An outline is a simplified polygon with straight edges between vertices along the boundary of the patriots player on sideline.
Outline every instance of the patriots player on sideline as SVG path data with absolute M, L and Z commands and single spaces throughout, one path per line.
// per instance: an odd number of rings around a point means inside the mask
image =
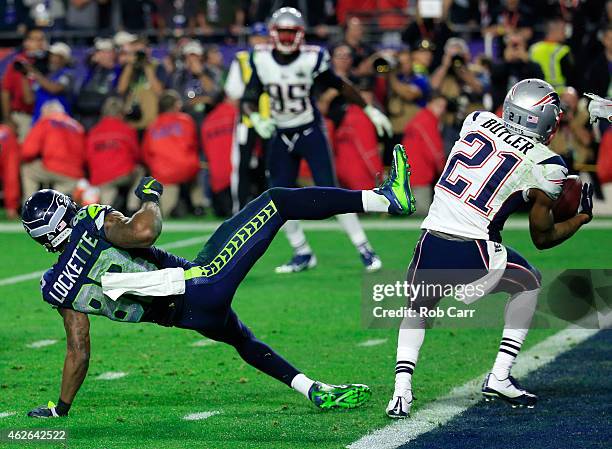
M 422 225 L 423 233 L 417 244 L 408 272 L 408 283 L 440 281 L 446 275 L 457 284 L 488 281 L 485 293 L 504 292 L 511 294 L 504 313 L 504 329 L 498 353 L 492 369 L 483 382 L 482 393 L 487 400 L 498 398 L 508 402 L 514 407 L 534 407 L 538 398 L 520 386 L 511 374 L 511 368 L 527 335 L 536 306 L 541 277 L 539 271 L 513 249 L 502 245 L 501 231 L 508 216 L 518 209 L 528 209 L 531 239 L 538 249 L 552 248 L 569 238 L 582 226 L 592 219 L 592 186 L 584 183 L 578 214 L 566 221 L 555 224 L 551 210 L 554 202 L 559 196 L 568 171 L 562 158 L 548 149 L 547 145 L 557 130 L 561 114 L 559 97 L 550 84 L 538 79 L 528 79 L 515 84 L 508 93 L 504 102 L 502 120 L 490 112 L 474 112 L 467 117 L 435 189 L 434 200 Z M 412 401 L 412 376 L 425 334 L 426 315 L 419 314 L 420 308 L 431 309 L 437 307 L 440 297 L 418 297 L 411 305 L 418 313 L 403 320 L 399 331 L 396 364 L 395 390 L 386 410 L 390 418 L 408 417 Z M 428 273 L 439 279 L 427 280 Z M 479 298 L 471 298 L 467 304 Z
M 305 159 L 310 167 L 315 184 L 319 186 L 336 186 L 337 182 L 329 144 L 321 117 L 314 103 L 313 86 L 334 87 L 349 101 L 362 107 L 380 134 L 384 133 L 391 134 L 391 124 L 385 115 L 371 105 L 367 104 L 352 84 L 336 75 L 331 69 L 329 52 L 321 47 L 303 44 L 305 25 L 300 12 L 294 8 L 284 7 L 273 13 L 269 27 L 273 45 L 256 46 L 250 55 L 252 74 L 243 96 L 242 110 L 250 119 L 257 133 L 264 139 L 270 139 L 267 158 L 267 167 L 270 187 L 295 187 L 301 159 Z M 290 262 L 277 268 L 277 273 L 289 273 L 302 271 L 315 266 L 317 262 L 298 221 L 289 221 L 284 230 L 295 253 Z M 367 271 L 375 271 L 381 268 L 382 263 L 371 247 L 356 215 L 348 214 L 337 217 L 358 251 Z M 271 118 L 266 119 L 258 112 L 257 104 L 262 91 L 268 93 L 271 104 Z
M 89 314 L 105 316 L 115 321 L 132 323 L 147 322 L 193 330 L 211 339 L 232 345 L 247 363 L 301 393 L 320 408 L 351 408 L 361 405 L 371 396 L 367 385 L 331 385 L 311 380 L 262 342 L 241 322 L 231 306 L 235 291 L 252 267 L 264 253 L 280 228 L 288 219 L 323 219 L 341 213 L 384 212 L 401 215 L 414 213 L 414 201 L 409 184 L 409 168 L 403 147 L 397 145 L 393 170 L 383 185 L 376 190 L 358 191 L 319 187 L 299 189 L 272 188 L 250 203 L 240 212 L 219 227 L 192 262 L 166 252 L 152 246 L 161 233 L 162 219 L 158 204 L 164 187 L 152 177 L 143 178 L 135 193 L 142 201 L 141 207 L 130 219 L 107 205 L 90 205 L 79 210 L 70 198 L 54 190 L 41 190 L 28 199 L 24 205 L 22 221 L 27 233 L 49 251 L 59 253 L 57 264 L 43 274 L 41 285 L 43 299 L 57 310 L 63 318 L 67 341 L 67 348 L 58 403 L 36 408 L 28 414 L 32 417 L 54 417 L 67 415 L 73 401 L 87 374 L 90 354 Z

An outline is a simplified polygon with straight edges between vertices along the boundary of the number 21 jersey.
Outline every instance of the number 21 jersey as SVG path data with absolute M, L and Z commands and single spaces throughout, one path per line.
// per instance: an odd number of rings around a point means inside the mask
M 452 149 L 443 172 L 434 190 L 434 199 L 427 216 L 422 224 L 422 228 L 463 237 L 501 242 L 501 231 L 508 216 L 526 206 L 528 189 L 533 188 L 540 189 L 553 199 L 558 198 L 568 171 L 562 158 L 543 145 L 528 137 L 510 133 L 504 126 L 502 119 L 489 112 L 474 112 L 465 119 L 458 140 Z

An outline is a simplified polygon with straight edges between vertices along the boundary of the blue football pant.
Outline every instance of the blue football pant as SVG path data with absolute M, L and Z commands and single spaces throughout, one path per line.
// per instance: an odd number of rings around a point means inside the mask
M 293 219 L 315 220 L 328 218 L 334 215 L 351 212 L 363 212 L 361 192 L 334 188 L 309 187 L 301 189 L 274 188 L 267 191 L 249 204 L 240 213 L 223 223 L 214 233 L 194 260 L 192 266 L 186 270 L 186 289 L 181 309 L 177 314 L 174 325 L 181 328 L 192 329 L 209 338 L 232 345 L 246 362 L 265 373 L 289 385 L 299 371 L 272 350 L 269 346 L 257 339 L 246 325 L 241 322 L 231 306 L 234 295 L 241 282 L 256 262 L 265 252 L 276 234 L 286 220 Z

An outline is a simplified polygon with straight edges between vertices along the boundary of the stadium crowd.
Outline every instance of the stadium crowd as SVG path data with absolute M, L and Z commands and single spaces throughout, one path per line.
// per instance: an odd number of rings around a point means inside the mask
M 381 139 L 361 109 L 348 104 L 332 90 L 317 93 L 317 103 L 324 117 L 334 153 L 339 183 L 349 188 L 371 188 L 381 176 L 394 143 L 401 142 L 408 148 L 419 214 L 427 213 L 433 188 L 466 114 L 481 108 L 499 113 L 508 87 L 523 78 L 543 78 L 555 87 L 561 96 L 564 118 L 550 147 L 564 158 L 571 170 L 595 181 L 600 212 L 612 212 L 612 135 L 606 123 L 590 124 L 583 93 L 588 92 L 611 98 L 612 28 L 612 0 L 554 0 L 440 1 L 439 10 L 429 2 L 401 0 L 282 1 L 278 0 L 165 0 L 7 0 L 0 5 L 0 34 L 8 42 L 20 35 L 21 43 L 7 50 L 0 66 L 3 70 L 0 136 L 0 178 L 3 205 L 9 218 L 17 218 L 21 202 L 43 185 L 74 194 L 80 201 L 109 203 L 129 211 L 138 208 L 129 192 L 144 173 L 150 173 L 166 186 L 161 208 L 166 215 L 202 214 L 208 206 L 224 217 L 236 210 L 235 175 L 248 177 L 248 198 L 265 188 L 265 142 L 256 143 L 245 171 L 231 165 L 240 97 L 230 79 L 233 65 L 243 71 L 244 60 L 233 59 L 236 51 L 267 40 L 265 21 L 280 6 L 293 6 L 301 10 L 308 25 L 308 40 L 328 46 L 334 71 L 356 83 L 365 98 L 387 114 L 393 124 L 393 136 Z M 305 180 L 310 175 L 305 167 L 301 172 Z

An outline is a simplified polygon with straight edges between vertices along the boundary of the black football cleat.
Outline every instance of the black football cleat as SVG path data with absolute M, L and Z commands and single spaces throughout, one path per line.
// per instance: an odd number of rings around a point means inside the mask
M 510 404 L 514 408 L 534 408 L 537 402 L 537 396 L 523 389 L 513 377 L 509 376 L 505 379 L 499 380 L 493 373 L 489 373 L 483 382 L 482 391 L 483 397 L 487 403 L 496 399 L 500 399 Z

